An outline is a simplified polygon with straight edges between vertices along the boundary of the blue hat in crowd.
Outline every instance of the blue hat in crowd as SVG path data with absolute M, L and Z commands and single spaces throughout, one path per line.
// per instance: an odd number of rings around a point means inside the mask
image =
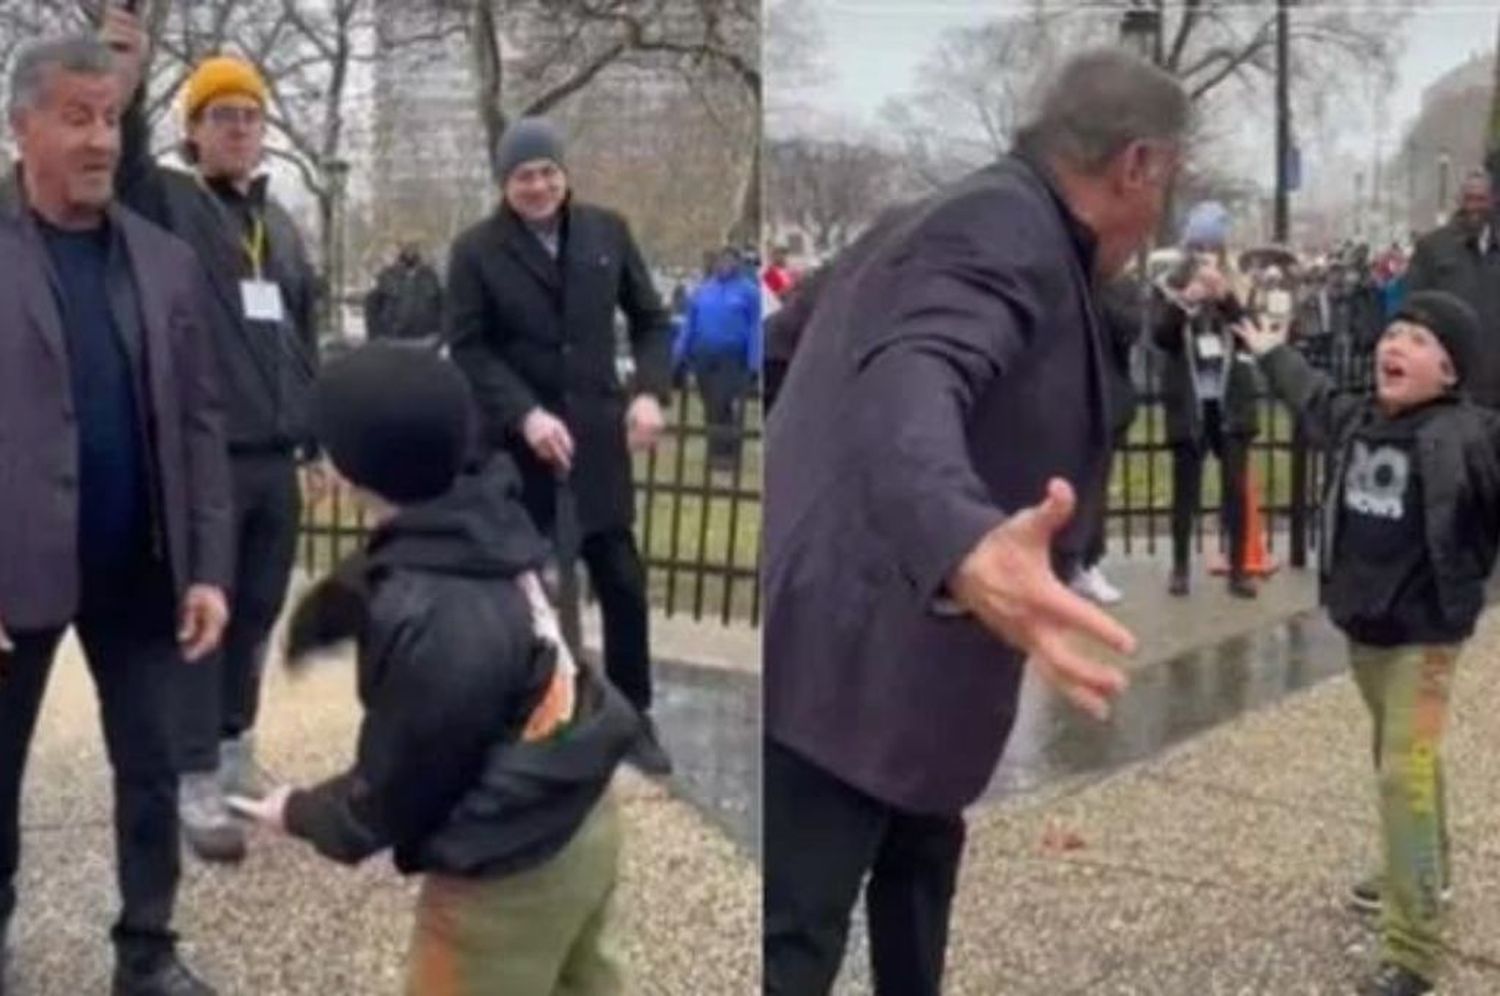
M 1231 221 L 1230 212 L 1218 201 L 1206 201 L 1194 205 L 1189 211 L 1183 227 L 1181 242 L 1184 246 L 1197 248 L 1216 249 L 1224 247 L 1227 243 Z

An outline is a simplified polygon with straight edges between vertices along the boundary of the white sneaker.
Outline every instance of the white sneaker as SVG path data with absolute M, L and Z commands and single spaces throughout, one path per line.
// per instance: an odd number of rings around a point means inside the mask
M 1108 581 L 1097 566 L 1077 573 L 1070 585 L 1074 591 L 1102 605 L 1111 605 L 1119 603 L 1123 598 L 1123 593 Z

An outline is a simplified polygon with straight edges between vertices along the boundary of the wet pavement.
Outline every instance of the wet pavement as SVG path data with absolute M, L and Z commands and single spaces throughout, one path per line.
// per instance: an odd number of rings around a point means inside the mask
M 1049 690 L 1027 681 L 1005 755 L 985 799 L 989 801 L 1046 786 L 1070 778 L 1101 775 L 1152 756 L 1185 740 L 1341 672 L 1345 664 L 1344 640 L 1320 612 L 1308 611 L 1258 630 L 1135 668 L 1127 692 L 1116 702 L 1110 721 L 1100 723 L 1075 709 Z
M 1350 678 L 1341 674 L 1111 774 L 1063 782 L 975 809 L 955 908 L 947 994 L 1226 996 L 1269 993 L 1348 994 L 1378 958 L 1378 938 L 1370 923 L 1343 908 L 1348 887 L 1379 862 L 1379 826 L 1366 711 Z M 1500 984 L 1500 777 L 1500 613 L 1490 612 L 1460 661 L 1444 752 L 1454 849 L 1455 902 L 1444 929 L 1449 961 L 1439 982 L 1444 996 L 1493 996 Z M 867 970 L 854 963 L 844 993 L 868 993 Z
M 668 786 L 673 792 L 693 804 L 759 862 L 761 812 L 759 675 L 755 673 L 702 667 L 668 661 L 658 663 L 654 712 L 664 745 L 674 760 L 675 772 Z

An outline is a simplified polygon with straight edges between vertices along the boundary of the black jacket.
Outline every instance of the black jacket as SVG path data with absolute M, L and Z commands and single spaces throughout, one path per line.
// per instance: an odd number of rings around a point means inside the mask
M 441 339 L 443 331 L 443 287 L 435 270 L 424 262 L 409 264 L 399 261 L 384 268 L 377 277 L 376 285 L 365 298 L 365 312 L 367 335 L 370 340 L 420 341 L 425 339 L 435 343 Z
M 1093 299 L 1094 236 L 1070 211 L 1043 169 L 1011 156 L 918 203 L 889 215 L 840 256 L 816 296 L 780 398 L 768 422 L 765 516 L 766 535 L 765 722 L 767 735 L 868 794 L 908 811 L 953 814 L 975 800 L 988 783 L 1014 720 L 1023 657 L 975 620 L 942 609 L 946 581 L 965 555 L 1006 516 L 1042 500 L 1049 477 L 1069 479 L 1078 494 L 1077 512 L 1054 544 L 1062 575 L 1082 556 L 1103 506 L 1111 441 L 1107 379 L 1111 365 Z
M 347 563 L 297 607 L 291 626 L 289 651 L 294 657 L 352 634 L 358 638 L 358 693 L 365 712 L 353 769 L 312 789 L 293 793 L 286 812 L 287 828 L 335 860 L 353 863 L 391 846 L 400 870 L 475 877 L 509 874 L 543 863 L 565 845 L 604 792 L 621 757 L 640 729 L 639 716 L 613 688 L 580 666 L 579 708 L 571 724 L 547 739 L 522 743 L 518 735 L 552 679 L 557 658 L 553 644 L 536 637 L 527 600 L 515 578 L 539 566 L 547 550 L 517 500 L 518 482 L 508 459 L 500 458 L 435 502 L 407 509 L 375 530 L 363 555 Z
M 1466 375 L 1466 390 L 1474 400 L 1488 407 L 1500 407 L 1500 240 L 1500 233 L 1492 225 L 1488 239 L 1479 242 L 1456 223 L 1451 223 L 1430 233 L 1418 241 L 1407 275 L 1408 294 L 1428 290 L 1443 290 L 1460 297 L 1474 309 L 1480 320 L 1480 343 L 1475 352 L 1475 369 Z
M 191 245 L 209 275 L 210 307 L 204 317 L 218 356 L 223 386 L 227 435 L 231 451 L 312 450 L 307 408 L 317 367 L 316 282 L 301 236 L 290 216 L 267 193 L 264 177 L 255 183 L 248 197 L 217 191 L 194 175 L 158 166 L 151 155 L 147 122 L 139 99 L 122 119 L 122 153 L 117 184 L 122 202 Z M 245 245 L 244 212 L 264 217 L 267 245 L 263 276 L 280 287 L 286 319 L 277 326 L 245 319 L 240 283 L 254 275 Z
M 559 259 L 554 261 L 516 214 L 504 206 L 455 240 L 448 269 L 447 314 L 452 359 L 470 379 L 483 417 L 485 441 L 490 449 L 508 449 L 522 472 L 525 504 L 545 531 L 554 520 L 555 482 L 553 472 L 533 455 L 519 432 L 524 415 L 538 404 L 567 423 L 576 445 L 571 483 L 578 498 L 578 516 L 583 534 L 628 527 L 634 517 L 634 487 L 624 419 L 633 394 L 654 393 L 665 401 L 671 387 L 669 318 L 626 222 L 614 212 L 574 202 L 565 209 Z M 627 389 L 617 376 L 616 308 L 626 315 L 635 362 L 635 384 Z
M 1195 442 L 1201 445 L 1203 430 L 1202 405 L 1194 372 L 1196 363 L 1191 331 L 1206 329 L 1218 335 L 1228 360 L 1222 405 L 1225 434 L 1254 438 L 1258 433 L 1258 410 L 1256 402 L 1260 392 L 1259 378 L 1254 360 L 1230 330 L 1229 313 L 1217 302 L 1205 305 L 1192 318 L 1172 301 L 1156 286 L 1151 293 L 1151 334 L 1153 343 L 1163 354 L 1161 390 L 1164 407 L 1167 441 L 1173 444 Z
M 1484 587 L 1500 549 L 1500 415 L 1461 398 L 1423 422 L 1415 441 L 1424 498 L 1428 553 L 1436 578 L 1441 604 L 1449 623 L 1470 627 L 1483 607 Z M 1348 468 L 1351 444 L 1358 428 L 1381 416 L 1373 399 L 1340 392 L 1329 377 L 1311 367 L 1299 353 L 1283 345 L 1260 361 L 1274 392 L 1291 407 L 1308 434 L 1311 444 L 1328 449 L 1330 456 L 1323 510 L 1320 574 L 1327 580 L 1340 526 L 1345 472 Z

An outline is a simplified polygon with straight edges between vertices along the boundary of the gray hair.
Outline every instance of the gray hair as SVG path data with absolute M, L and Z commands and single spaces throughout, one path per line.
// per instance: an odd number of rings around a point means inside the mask
M 1113 157 L 1133 141 L 1152 140 L 1180 143 L 1187 131 L 1191 110 L 1190 100 L 1178 80 L 1145 59 L 1119 48 L 1095 48 L 1070 59 L 1046 88 L 1035 116 L 1016 133 L 1015 151 L 1040 159 L 1057 159 L 1090 176 L 1101 172 Z
M 13 115 L 18 111 L 36 106 L 41 99 L 53 70 L 92 76 L 110 75 L 114 70 L 113 56 L 107 45 L 94 35 L 82 33 L 41 40 L 26 46 L 15 57 L 10 74 L 8 112 Z

